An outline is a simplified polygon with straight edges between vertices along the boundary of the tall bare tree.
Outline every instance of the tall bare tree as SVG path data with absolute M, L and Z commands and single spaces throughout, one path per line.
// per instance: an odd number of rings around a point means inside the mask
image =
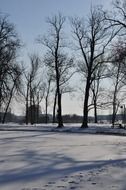
M 58 116 L 58 127 L 63 127 L 62 111 L 61 96 L 62 92 L 61 91 L 61 83 L 65 83 L 64 82 L 69 79 L 66 76 L 64 79 L 63 75 L 67 74 L 68 70 L 69 70 L 70 64 L 67 67 L 68 62 L 70 63 L 72 61 L 68 61 L 67 57 L 64 51 L 65 45 L 63 31 L 65 21 L 65 17 L 63 16 L 59 13 L 59 14 L 52 17 L 53 18 L 48 18 L 47 23 L 48 23 L 50 27 L 50 32 L 47 34 L 49 35 L 43 38 L 44 39 L 39 38 L 39 42 L 43 44 L 47 47 L 47 51 L 46 58 L 49 66 L 50 65 L 52 67 L 54 72 L 56 83 L 57 98 L 58 108 L 57 112 Z
M 114 88 L 112 92 L 112 126 L 114 127 L 115 122 L 117 113 L 120 106 L 123 101 L 124 97 L 124 92 L 122 95 L 121 91 L 125 85 L 125 81 L 126 71 L 125 69 L 126 65 L 126 44 L 124 42 L 120 41 L 118 41 L 115 45 L 112 50 L 111 69 L 111 71 L 110 71 L 112 74 L 111 78 L 113 82 L 113 86 Z
M 9 93 L 11 93 L 11 87 L 10 89 L 11 80 L 13 84 L 13 79 L 14 65 L 17 55 L 17 50 L 20 48 L 21 44 L 15 29 L 15 26 L 9 21 L 7 16 L 5 15 L 0 14 L 0 110 L 4 103 L 6 98 L 7 98 Z
M 110 33 L 107 27 L 107 23 L 103 18 L 103 13 L 99 7 L 94 7 L 96 8 L 91 8 L 90 14 L 88 18 L 84 19 L 76 18 L 71 19 L 72 26 L 73 32 L 75 38 L 78 43 L 78 49 L 81 52 L 83 60 L 82 64 L 83 64 L 81 72 L 82 74 L 83 72 L 86 79 L 85 93 L 84 98 L 83 115 L 82 128 L 87 128 L 88 126 L 88 106 L 89 94 L 92 83 L 94 80 L 94 74 L 99 67 L 100 63 L 101 62 L 97 61 L 103 54 L 105 54 L 107 47 L 108 46 L 115 35 L 115 33 L 114 32 Z

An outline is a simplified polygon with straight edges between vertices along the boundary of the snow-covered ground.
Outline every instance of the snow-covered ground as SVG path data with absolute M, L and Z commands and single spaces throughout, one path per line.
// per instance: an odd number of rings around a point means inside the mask
M 113 129 L 110 124 L 89 124 L 89 128 L 83 129 L 81 128 L 81 124 L 64 124 L 64 127 L 60 129 L 61 128 L 57 128 L 57 124 L 44 124 L 26 125 L 22 125 L 11 123 L 7 124 L 0 124 L 0 131 L 31 131 L 50 132 L 59 132 L 76 133 L 97 134 L 102 134 L 119 135 L 126 136 L 126 128 L 119 128 L 119 126 L 117 126 Z
M 10 127 L 5 125 L 0 127 L 6 131 L 0 130 L 0 190 L 70 190 L 126 190 L 126 137 L 117 135 L 103 135 L 83 133 L 83 129 L 80 133 L 75 133 L 77 129 L 76 126 L 70 128 L 74 133 L 70 132 L 60 133 L 56 131 L 50 131 L 54 127 L 49 126 L 43 127 L 38 126 L 32 127 L 33 131 L 30 132 L 31 126 L 26 128 L 30 130 L 26 130 L 25 126 L 18 126 L 19 132 L 16 125 Z M 7 128 L 14 130 L 8 132 Z M 108 127 L 103 126 L 103 128 L 108 130 Z M 93 126 L 89 128 L 96 130 Z M 115 129 L 116 131 L 121 129 Z M 43 130 L 39 129 L 43 128 Z

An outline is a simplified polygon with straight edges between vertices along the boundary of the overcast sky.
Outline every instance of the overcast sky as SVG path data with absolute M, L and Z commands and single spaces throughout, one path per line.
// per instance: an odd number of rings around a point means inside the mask
M 57 12 L 61 12 L 63 15 L 68 16 L 84 16 L 88 15 L 91 5 L 103 5 L 108 10 L 111 4 L 111 0 L 0 0 L 0 12 L 8 14 L 10 22 L 14 23 L 21 39 L 25 45 L 23 49 L 24 55 L 23 59 L 25 59 L 27 54 L 30 53 L 37 52 L 40 47 L 35 41 L 36 38 L 41 34 L 41 35 L 45 33 L 47 29 L 47 25 L 45 21 L 47 17 L 57 13 Z M 71 113 L 82 114 L 82 109 L 81 102 L 79 102 L 75 100 L 70 101 L 68 97 L 68 101 L 64 101 L 63 112 L 64 113 Z

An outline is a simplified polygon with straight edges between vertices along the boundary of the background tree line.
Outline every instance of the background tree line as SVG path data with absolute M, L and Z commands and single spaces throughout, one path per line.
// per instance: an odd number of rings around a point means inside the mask
M 26 64 L 18 61 L 17 57 L 20 55 L 19 49 L 23 47 L 21 41 L 19 38 L 14 25 L 9 21 L 7 16 L 0 14 L 0 112 L 4 113 L 0 119 L 1 122 L 5 122 L 6 115 L 11 104 L 13 101 L 22 102 L 25 106 L 25 120 L 26 124 L 31 123 L 37 123 L 39 119 L 40 108 L 41 102 L 45 108 L 45 122 L 48 123 L 48 110 L 51 105 L 53 108 L 53 122 L 57 122 L 59 127 L 63 127 L 62 106 L 62 98 L 65 93 L 70 93 L 78 90 L 69 84 L 75 76 L 81 76 L 80 85 L 83 89 L 83 116 L 81 128 L 87 128 L 88 126 L 89 111 L 93 108 L 95 121 L 97 123 L 98 109 L 107 109 L 112 108 L 112 123 L 113 127 L 116 120 L 116 116 L 119 109 L 125 102 L 126 67 L 126 63 L 125 59 L 126 55 L 126 45 L 125 41 L 126 35 L 126 4 L 125 0 L 115 0 L 113 4 L 113 11 L 111 12 L 105 11 L 101 6 L 91 7 L 88 17 L 81 18 L 79 17 L 72 17 L 68 19 L 71 27 L 72 47 L 70 45 L 69 37 L 65 32 L 66 17 L 59 13 L 47 19 L 47 23 L 49 28 L 48 32 L 43 36 L 38 36 L 37 41 L 46 52 L 41 59 L 39 55 L 33 54 L 29 55 L 29 63 Z M 108 81 L 111 82 L 111 87 L 109 90 L 105 87 Z M 54 101 L 50 105 L 50 99 Z M 74 57 L 72 53 L 74 48 Z

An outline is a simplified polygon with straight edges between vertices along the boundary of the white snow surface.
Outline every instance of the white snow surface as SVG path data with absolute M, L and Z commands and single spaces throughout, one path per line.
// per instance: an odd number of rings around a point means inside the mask
M 93 124 L 87 129 L 80 130 L 79 125 L 67 125 L 62 129 L 56 129 L 55 126 L 49 125 L 45 125 L 29 126 L 13 124 L 0 125 L 0 190 L 72 190 L 126 190 L 126 130 L 122 129 L 111 129 L 110 126 L 104 125 L 95 126 Z M 99 134 L 104 133 L 106 134 Z

